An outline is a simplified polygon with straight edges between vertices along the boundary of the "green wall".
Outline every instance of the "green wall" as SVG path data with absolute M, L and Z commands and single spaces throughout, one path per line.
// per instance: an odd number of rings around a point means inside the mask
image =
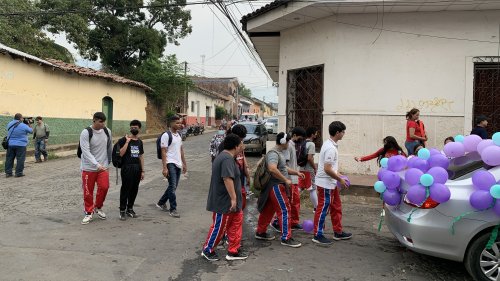
M 78 143 L 81 131 L 86 127 L 92 124 L 92 120 L 90 119 L 53 118 L 44 118 L 43 121 L 49 126 L 50 130 L 49 145 L 60 144 Z M 112 128 L 113 128 L 112 132 L 113 136 L 122 136 L 129 132 L 129 126 L 130 120 L 113 120 Z M 2 138 L 7 135 L 7 124 L 14 118 L 11 116 L 0 115 L 0 137 Z M 146 128 L 146 122 L 141 120 L 142 126 L 142 132 L 145 132 Z M 29 136 L 30 142 L 29 146 L 33 146 L 32 136 Z M 4 151 L 4 150 L 0 145 L 0 151 Z

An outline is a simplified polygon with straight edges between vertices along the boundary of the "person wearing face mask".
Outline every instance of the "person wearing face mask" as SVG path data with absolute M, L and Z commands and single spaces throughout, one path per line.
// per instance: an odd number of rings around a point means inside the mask
M 137 215 L 133 209 L 134 203 L 138 192 L 139 184 L 144 178 L 145 173 L 144 170 L 144 160 L 143 155 L 144 153 L 142 140 L 138 137 L 141 127 L 141 122 L 138 120 L 132 120 L 130 123 L 130 135 L 126 135 L 118 141 L 120 148 L 120 155 L 122 158 L 121 174 L 122 184 L 120 192 L 120 220 L 126 220 L 127 216 L 136 219 Z

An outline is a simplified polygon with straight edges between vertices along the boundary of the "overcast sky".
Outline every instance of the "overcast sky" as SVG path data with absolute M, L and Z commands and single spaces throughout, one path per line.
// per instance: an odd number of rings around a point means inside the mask
M 243 83 L 252 90 L 253 96 L 269 102 L 277 102 L 277 88 L 272 86 L 272 81 L 267 76 L 257 65 L 249 55 L 231 27 L 228 20 L 213 6 L 203 5 L 192 5 L 187 7 L 191 12 L 192 19 L 190 23 L 193 28 L 192 33 L 185 38 L 180 40 L 180 46 L 168 45 L 164 54 L 176 54 L 179 62 L 187 61 L 189 73 L 195 75 L 204 75 L 208 77 L 237 77 L 239 81 Z M 249 1 L 231 5 L 229 7 L 235 18 L 241 29 L 240 18 L 265 4 L 265 3 L 250 5 Z M 59 36 L 55 40 L 69 49 L 75 55 L 76 63 L 81 66 L 96 68 L 100 67 L 99 62 L 92 62 L 81 59 L 73 48 Z M 204 54 L 205 60 L 204 66 L 201 59 Z M 215 16 L 210 7 L 216 13 L 219 19 Z

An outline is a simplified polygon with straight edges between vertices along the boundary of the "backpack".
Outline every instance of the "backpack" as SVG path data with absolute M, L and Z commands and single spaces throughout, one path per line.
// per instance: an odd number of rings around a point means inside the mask
M 114 145 L 112 151 L 112 162 L 113 166 L 117 168 L 121 168 L 122 166 L 122 156 L 120 156 L 120 150 L 121 148 L 119 142 L 121 140 L 118 140 Z
M 259 191 L 263 191 L 269 182 L 271 178 L 271 175 L 267 168 L 266 160 L 267 156 L 267 154 L 266 153 L 266 156 L 262 157 L 257 164 L 257 166 L 254 175 L 253 182 L 253 186 L 255 190 Z M 270 150 L 268 153 L 273 152 L 278 153 L 276 150 Z
M 161 146 L 161 139 L 164 134 L 167 133 L 169 138 L 167 147 L 169 147 L 171 145 L 173 137 L 172 138 L 172 134 L 170 131 L 166 131 L 159 135 L 156 141 L 157 154 L 157 158 L 160 159 L 162 159 Z
M 90 142 L 93 135 L 93 131 L 91 127 L 87 127 L 86 130 L 88 131 L 89 137 L 89 145 L 90 147 Z M 78 158 L 81 158 L 82 152 L 80 144 L 80 141 L 78 145 L 77 154 Z M 107 128 L 105 127 L 104 126 L 104 131 L 107 137 L 108 140 L 108 144 L 110 141 L 110 136 Z M 109 159 L 108 160 L 109 162 Z
M 295 145 L 296 153 L 297 165 L 301 167 L 305 167 L 308 161 L 307 147 L 307 143 L 311 140 L 307 140 L 305 141 L 304 141 Z

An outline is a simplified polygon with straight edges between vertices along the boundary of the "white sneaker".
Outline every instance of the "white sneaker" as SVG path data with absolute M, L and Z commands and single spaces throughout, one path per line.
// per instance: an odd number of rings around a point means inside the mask
M 95 208 L 94 213 L 96 213 L 100 219 L 104 220 L 106 219 L 106 215 L 102 210 L 102 209 Z
M 92 214 L 86 214 L 81 223 L 82 224 L 89 224 L 89 222 L 93 220 L 93 218 Z

